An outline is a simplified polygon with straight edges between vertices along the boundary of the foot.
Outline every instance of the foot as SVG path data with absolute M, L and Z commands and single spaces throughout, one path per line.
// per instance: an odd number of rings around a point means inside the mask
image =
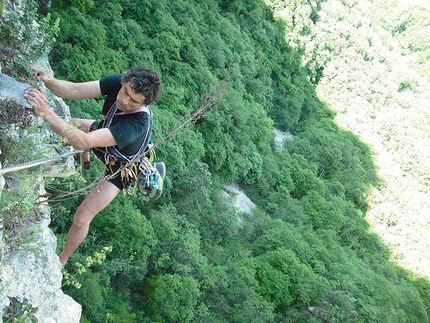
M 155 201 L 156 200 L 162 195 L 163 189 L 164 180 L 166 172 L 166 166 L 164 162 L 158 162 L 160 163 L 155 163 L 155 166 L 159 174 L 159 177 L 157 181 L 157 189 L 154 194 L 153 197 L 149 196 L 150 199 Z
M 156 172 L 154 181 L 155 180 L 156 180 L 157 188 L 150 186 L 145 186 L 149 184 L 144 182 L 146 181 L 141 180 L 138 185 L 139 191 L 150 199 L 154 201 L 156 200 L 162 195 L 163 189 L 164 178 L 166 173 L 166 166 L 164 162 L 159 162 L 161 163 L 156 163 L 152 165 L 155 167 Z M 153 176 L 155 175 L 150 175 Z

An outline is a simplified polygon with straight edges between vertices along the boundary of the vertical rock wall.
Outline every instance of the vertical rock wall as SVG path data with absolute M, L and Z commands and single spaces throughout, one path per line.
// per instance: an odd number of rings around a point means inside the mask
M 22 245 L 14 247 L 12 251 L 5 254 L 1 260 L 0 305 L 4 321 L 13 317 L 26 318 L 29 322 L 58 323 L 78 323 L 81 315 L 81 306 L 70 297 L 61 292 L 62 274 L 62 267 L 56 253 L 56 238 L 48 226 L 50 222 L 50 211 L 48 205 L 41 205 L 39 209 L 33 212 L 30 217 L 31 221 L 25 224 L 19 234 L 23 237 L 18 241 L 25 241 Z M 41 194 L 45 190 L 40 185 Z
M 3 227 L 3 218 L 4 214 L 0 214 L 0 233 L 2 238 L 0 243 L 0 309 L 4 322 L 13 318 L 28 318 L 25 322 L 62 323 L 78 323 L 81 315 L 81 305 L 61 291 L 62 277 L 62 267 L 56 252 L 56 237 L 49 228 L 50 218 L 50 210 L 47 204 L 42 203 L 37 209 L 30 212 L 14 231 L 15 241 L 8 241 L 8 232 Z M 2 88 L 8 88 L 8 97 L 5 98 L 4 93 L 0 93 L 0 112 L 6 112 L 1 110 L 7 108 L 3 102 L 12 100 L 18 103 L 22 101 L 23 90 L 30 87 L 0 73 Z M 12 172 L 0 177 L 0 197 L 5 186 L 19 189 L 19 176 L 13 176 Z M 68 159 L 56 169 L 61 170 L 61 174 L 50 174 L 50 176 L 64 176 L 74 172 L 73 166 Z M 36 196 L 43 196 L 45 192 L 42 178 L 39 183 L 33 183 L 38 191 Z M 70 114 L 67 107 L 61 99 L 62 104 L 54 103 L 57 109 L 64 107 L 59 114 L 66 116 Z M 40 147 L 31 147 L 28 149 L 37 149 Z M 47 169 L 52 171 L 52 167 Z
M 49 228 L 50 219 L 50 209 L 46 203 L 42 203 L 11 228 L 3 226 L 5 214 L 0 214 L 0 310 L 3 322 L 12 322 L 16 320 L 23 322 L 62 323 L 79 323 L 81 315 L 81 306 L 70 297 L 64 294 L 61 289 L 62 279 L 62 267 L 56 252 L 56 237 Z M 28 108 L 22 94 L 30 85 L 18 82 L 14 79 L 0 73 L 0 114 L 6 116 L 10 115 L 11 100 L 24 110 Z M 45 172 L 49 171 L 51 176 L 66 176 L 74 172 L 74 163 L 70 162 L 70 158 L 55 166 L 45 168 Z M 4 176 L 0 175 L 0 199 L 4 189 L 20 189 L 19 177 L 7 172 Z M 61 99 L 54 98 L 50 101 L 50 105 L 61 116 L 66 119 L 70 116 L 68 108 Z M 34 187 L 38 190 L 35 196 L 43 196 L 45 192 L 41 173 L 39 183 L 34 183 Z M 0 131 L 13 128 L 3 124 L 6 118 L 2 118 L 2 124 Z M 29 147 L 29 149 L 46 149 L 46 147 Z M 48 140 L 51 134 L 40 134 Z M 10 233 L 13 229 L 14 239 L 10 239 Z M 52 155 L 56 154 L 53 148 Z

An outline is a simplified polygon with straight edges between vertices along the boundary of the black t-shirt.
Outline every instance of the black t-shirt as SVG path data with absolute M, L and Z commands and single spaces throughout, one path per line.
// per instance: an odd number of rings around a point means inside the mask
M 131 156 L 136 154 L 146 138 L 145 138 L 149 125 L 149 118 L 146 112 L 137 112 L 135 113 L 120 115 L 114 115 L 113 119 L 109 128 L 117 144 L 116 148 L 125 156 Z M 114 74 L 102 78 L 99 82 L 102 95 L 106 95 L 102 113 L 105 117 L 112 105 L 116 102 L 116 97 L 122 86 L 121 82 L 122 74 Z M 103 121 L 101 121 L 99 127 L 102 128 Z M 117 110 L 117 113 L 122 111 Z

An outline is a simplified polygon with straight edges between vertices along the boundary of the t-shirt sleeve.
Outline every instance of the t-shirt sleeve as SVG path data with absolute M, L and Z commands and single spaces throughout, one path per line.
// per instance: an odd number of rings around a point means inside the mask
M 122 75 L 120 74 L 114 74 L 106 76 L 99 80 L 100 87 L 102 95 L 108 95 L 112 92 L 116 95 L 117 93 L 120 89 L 122 85 L 121 84 Z
M 116 142 L 119 149 L 126 149 L 125 154 L 132 155 L 136 153 L 145 138 L 145 134 L 149 125 L 148 118 L 147 114 L 144 114 L 138 117 L 125 119 L 118 122 L 114 125 L 109 127 L 110 130 Z
M 102 95 L 106 95 L 105 101 L 103 107 L 103 112 L 102 110 L 103 115 L 106 115 L 109 109 L 116 100 L 117 95 L 120 90 L 122 86 L 121 82 L 122 76 L 121 74 L 113 74 L 105 77 L 99 80 L 100 89 Z

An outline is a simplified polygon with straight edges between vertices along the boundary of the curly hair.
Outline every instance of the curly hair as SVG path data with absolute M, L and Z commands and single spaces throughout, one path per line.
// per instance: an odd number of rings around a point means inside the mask
M 161 79 L 159 75 L 155 70 L 151 69 L 141 66 L 136 66 L 125 72 L 123 74 L 121 82 L 123 84 L 130 82 L 132 90 L 137 93 L 144 95 L 145 98 L 144 103 L 147 105 L 152 104 L 157 102 L 161 89 L 162 84 Z

